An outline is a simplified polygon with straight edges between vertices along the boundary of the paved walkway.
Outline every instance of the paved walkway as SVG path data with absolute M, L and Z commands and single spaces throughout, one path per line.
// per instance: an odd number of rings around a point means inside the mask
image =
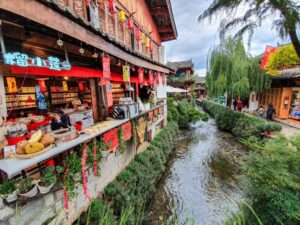
M 285 135 L 287 137 L 289 137 L 297 134 L 300 135 L 300 129 L 298 128 L 292 127 L 284 124 L 280 124 L 282 125 L 282 129 L 281 133 Z

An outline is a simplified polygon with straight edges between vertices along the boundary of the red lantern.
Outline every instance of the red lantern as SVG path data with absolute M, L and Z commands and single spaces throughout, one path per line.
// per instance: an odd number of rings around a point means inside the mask
M 128 28 L 131 32 L 133 29 L 133 22 L 131 18 L 128 18 L 128 22 L 127 20 L 128 26 Z
M 138 69 L 138 78 L 139 84 L 143 84 L 144 82 L 144 70 L 142 69 Z
M 160 73 L 156 72 L 155 73 L 156 84 L 159 85 L 160 81 L 159 80 L 159 74 Z
M 46 92 L 47 90 L 45 82 L 45 80 L 38 80 L 38 82 L 40 89 L 41 92 Z
M 150 70 L 148 74 L 149 79 L 149 83 L 152 87 L 153 83 L 153 72 L 151 71 Z
M 162 81 L 163 87 L 166 83 L 166 74 L 164 73 L 162 73 Z
M 82 91 L 80 92 L 84 91 L 84 88 L 83 81 L 79 81 L 78 83 L 79 91 Z
M 135 29 L 135 36 L 137 43 L 139 43 L 141 39 L 140 34 L 140 28 L 136 26 Z
M 109 0 L 109 10 L 111 14 L 115 14 L 116 13 L 115 2 L 114 0 Z
M 152 39 L 150 42 L 150 52 L 153 52 L 154 48 L 154 44 Z

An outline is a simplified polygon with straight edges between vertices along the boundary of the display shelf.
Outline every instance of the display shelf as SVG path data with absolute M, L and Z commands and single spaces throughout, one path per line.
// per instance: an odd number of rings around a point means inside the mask
M 15 107 L 17 108 L 11 107 L 9 107 L 6 109 L 11 110 L 19 110 L 23 109 L 36 108 L 37 106 L 38 105 L 34 106 L 29 106 L 25 107 L 27 106 L 23 107 Z
M 34 92 L 21 92 L 7 93 L 7 92 L 4 94 L 8 95 L 19 95 L 32 94 L 37 94 Z

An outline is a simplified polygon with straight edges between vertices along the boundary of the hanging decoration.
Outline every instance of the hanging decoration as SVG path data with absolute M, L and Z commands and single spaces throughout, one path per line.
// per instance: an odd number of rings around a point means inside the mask
M 141 34 L 141 38 L 142 44 L 145 44 L 146 41 L 146 37 L 144 33 L 142 32 Z
M 38 80 L 38 84 L 40 88 L 41 93 L 42 92 L 46 92 L 47 90 L 46 83 L 45 85 L 45 80 Z
M 146 48 L 150 48 L 150 38 L 147 36 L 145 36 L 145 46 Z
M 17 85 L 15 77 L 6 77 L 6 79 L 8 87 L 8 93 L 13 93 L 18 92 L 17 87 Z
M 68 86 L 66 81 L 62 81 L 63 89 L 64 92 L 68 92 Z
M 103 139 L 105 143 L 109 144 L 109 148 L 111 151 L 111 152 L 117 148 L 119 144 L 118 137 L 118 132 L 117 128 L 115 128 L 107 132 L 103 135 Z
M 119 21 L 122 23 L 126 21 L 126 15 L 124 11 L 122 10 L 120 10 L 119 13 Z
M 82 165 L 81 170 L 82 168 L 82 179 L 84 194 L 87 199 L 90 200 L 90 197 L 88 193 L 87 182 L 87 178 L 86 165 L 87 151 L 87 147 L 85 142 L 84 146 L 84 150 L 83 148 L 81 163 Z
M 130 139 L 131 139 L 132 135 L 132 133 L 131 122 L 128 122 L 122 125 L 123 135 L 123 139 L 126 141 Z
M 64 204 L 65 202 L 64 206 L 67 211 L 69 208 L 68 200 L 69 202 L 69 200 L 67 192 L 67 188 L 68 187 L 64 186 Z M 67 168 L 64 173 L 63 175 L 65 180 L 66 178 L 66 177 L 69 171 L 69 168 Z
M 135 38 L 138 44 L 140 42 L 141 38 L 140 32 L 140 28 L 137 26 L 135 28 Z
M 113 105 L 113 96 L 112 89 L 112 85 L 113 84 L 109 83 L 105 85 L 106 94 L 107 98 L 107 107 L 112 107 Z
M 144 82 L 144 70 L 140 68 L 138 70 L 138 80 L 139 84 L 143 84 Z
M 164 73 L 162 73 L 162 81 L 163 87 L 166 83 L 166 74 Z
M 109 10 L 111 14 L 115 14 L 116 12 L 115 1 L 113 0 L 109 0 Z
M 84 91 L 84 86 L 83 81 L 79 81 L 78 83 L 78 87 L 80 92 Z
M 145 140 L 145 136 L 147 124 L 144 117 L 140 117 L 142 118 L 139 118 L 137 126 L 137 130 L 138 138 L 140 144 L 144 143 Z
M 154 48 L 154 43 L 152 39 L 150 42 L 150 47 L 149 48 L 150 52 L 153 52 Z
M 93 150 L 93 160 L 94 158 L 93 163 L 93 168 L 94 176 L 98 176 L 97 163 L 97 143 L 98 142 L 94 141 Z
M 133 21 L 131 17 L 129 17 L 127 21 L 128 28 L 132 33 L 133 29 Z
M 155 73 L 156 84 L 159 85 L 160 82 L 159 78 L 159 74 L 160 73 L 156 72 Z
M 154 85 L 153 84 L 153 71 L 150 70 L 148 73 L 149 81 L 150 86 Z
M 125 65 L 123 65 L 123 81 L 126 83 L 130 83 L 130 67 Z
M 111 79 L 110 61 L 110 57 L 106 56 L 102 56 L 102 61 L 103 75 L 103 79 L 110 81 Z

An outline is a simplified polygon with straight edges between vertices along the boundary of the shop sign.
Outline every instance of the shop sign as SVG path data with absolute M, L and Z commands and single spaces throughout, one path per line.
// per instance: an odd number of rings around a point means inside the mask
M 152 87 L 153 83 L 153 72 L 151 71 L 150 70 L 148 74 L 149 78 L 149 83 Z
M 111 150 L 113 150 L 117 148 L 119 144 L 118 137 L 118 131 L 116 127 L 115 129 L 113 129 L 107 132 L 103 135 L 103 139 L 105 143 L 109 144 L 110 151 Z
M 123 65 L 123 81 L 127 83 L 130 83 L 130 67 L 125 65 Z
M 68 86 L 66 81 L 62 81 L 63 88 L 63 92 L 68 92 Z
M 142 69 L 138 69 L 138 78 L 139 84 L 143 84 L 144 82 L 144 70 Z
M 150 124 L 153 122 L 153 111 L 152 111 L 148 113 L 148 117 Z
M 16 81 L 15 77 L 6 77 L 7 84 L 8 88 L 8 93 L 13 93 L 18 92 L 17 87 Z
M 40 89 L 41 92 L 46 92 L 47 90 L 46 83 L 45 85 L 45 80 L 38 80 L 38 82 Z
M 128 122 L 122 125 L 123 134 L 123 138 L 124 140 L 128 140 L 132 137 L 132 133 L 131 122 Z
M 111 80 L 110 62 L 110 58 L 107 56 L 103 56 L 102 59 L 103 75 L 103 79 L 106 80 Z
M 13 52 L 15 53 L 7 53 L 3 55 L 4 59 L 4 63 L 10 65 L 14 66 L 27 67 L 38 67 L 47 68 L 51 70 L 55 70 L 59 71 L 64 70 L 70 70 L 71 66 L 69 62 L 67 61 L 61 62 L 59 58 L 51 56 L 50 56 L 46 59 L 42 59 L 38 57 L 33 58 L 28 56 L 27 54 L 18 52 Z
M 113 98 L 112 87 L 111 83 L 105 85 L 106 90 L 107 102 L 107 106 L 109 107 L 113 106 Z

